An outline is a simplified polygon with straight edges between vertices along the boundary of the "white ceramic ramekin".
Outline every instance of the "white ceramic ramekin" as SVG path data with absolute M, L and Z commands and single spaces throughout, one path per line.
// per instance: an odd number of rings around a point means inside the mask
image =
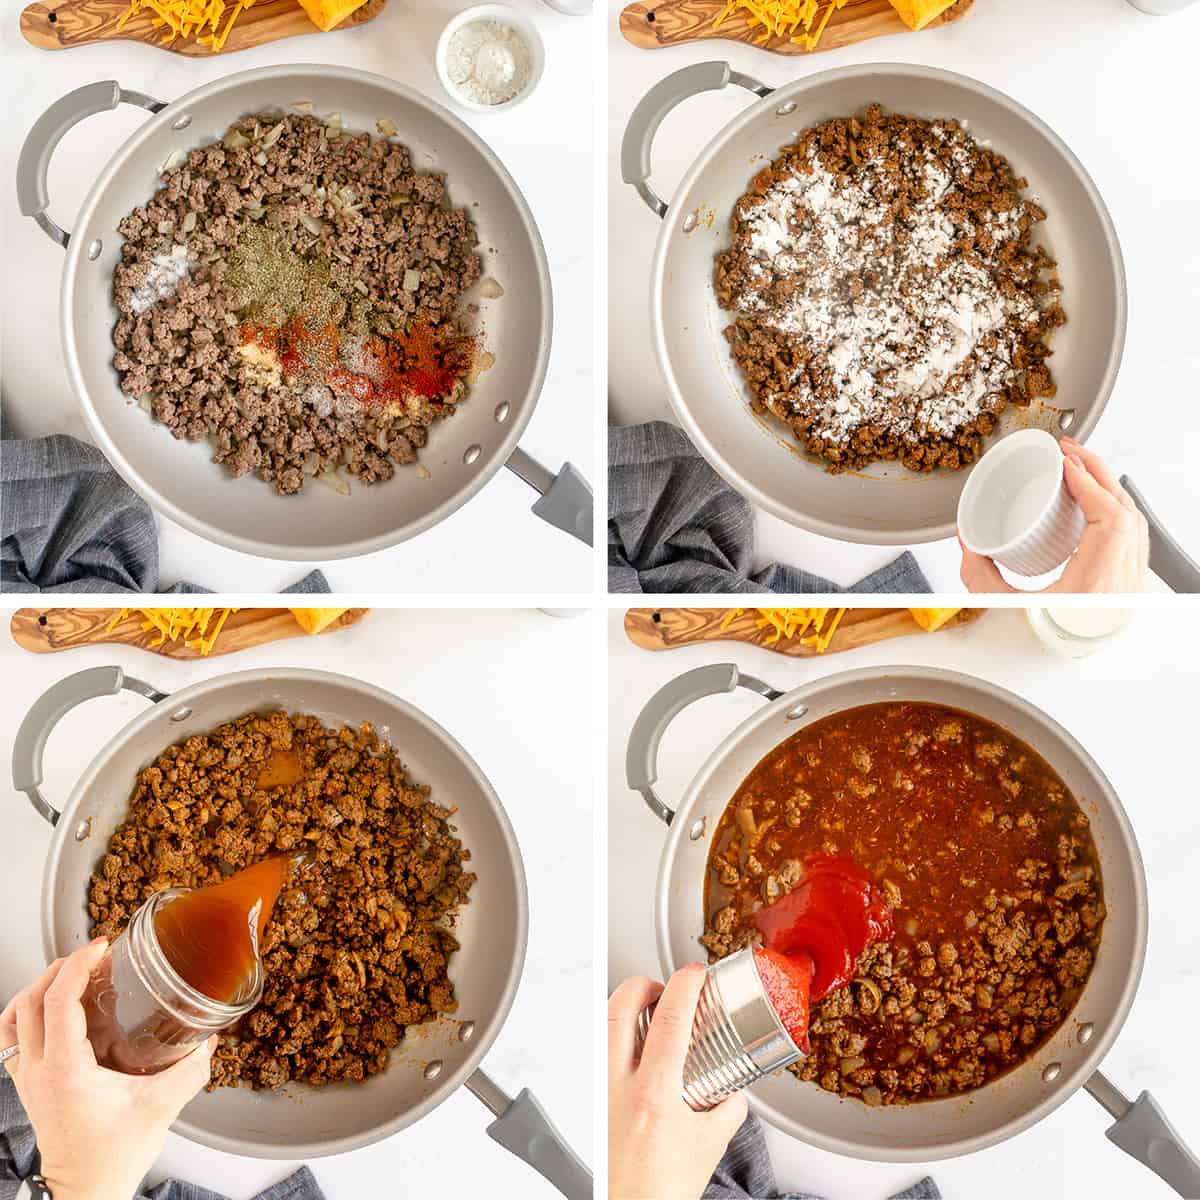
M 1063 453 L 1054 437 L 1040 429 L 1022 429 L 1003 438 L 988 451 L 970 473 L 959 500 L 957 515 L 958 534 L 966 547 L 1023 576 L 1043 575 L 1061 565 L 1077 548 L 1086 524 L 1084 515 L 1066 488 L 1063 475 Z
M 475 6 L 460 12 L 448 22 L 439 38 L 435 51 L 435 68 L 443 88 L 455 104 L 471 112 L 488 113 L 508 110 L 521 103 L 535 90 L 544 72 L 546 53 L 540 33 L 532 20 L 508 5 L 489 3 Z M 514 28 L 528 46 L 530 57 L 530 76 L 524 88 L 510 99 L 501 103 L 492 105 L 476 102 L 465 96 L 450 79 L 447 67 L 449 41 L 457 30 L 474 22 L 491 20 Z

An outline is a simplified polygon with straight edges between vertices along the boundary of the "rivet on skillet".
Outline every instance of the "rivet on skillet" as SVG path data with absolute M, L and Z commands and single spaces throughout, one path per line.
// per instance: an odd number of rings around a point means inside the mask
M 424 1077 L 429 1080 L 435 1079 L 441 1073 L 443 1066 L 442 1060 L 433 1060 L 427 1064 L 423 1071 Z
M 707 818 L 702 816 L 693 823 L 689 832 L 690 841 L 698 841 L 703 837 L 706 831 L 706 824 Z
M 463 455 L 463 462 L 467 465 L 473 464 L 479 457 L 481 453 L 481 446 L 478 444 L 473 444 L 466 449 Z
M 1076 417 L 1076 413 L 1074 409 L 1063 412 L 1059 417 L 1058 423 L 1061 430 L 1065 431 L 1069 431 L 1073 425 Z
M 460 1026 L 458 1035 L 460 1041 L 465 1043 L 470 1041 L 474 1035 L 476 1026 L 474 1021 L 468 1020 L 462 1022 Z
M 192 713 L 191 708 L 186 706 L 177 710 L 170 715 L 170 721 L 178 723 L 188 718 Z
M 797 704 L 785 714 L 787 720 L 795 720 L 800 719 L 807 715 L 808 711 L 807 705 L 803 704 Z
M 1061 1072 L 1062 1068 L 1062 1064 L 1058 1062 L 1054 1062 L 1047 1065 L 1042 1072 L 1042 1078 L 1045 1083 L 1052 1083 L 1057 1079 Z
M 786 116 L 794 112 L 797 106 L 795 101 L 789 101 L 777 107 L 775 111 L 778 116 Z
M 1077 1040 L 1081 1046 L 1086 1046 L 1091 1040 L 1095 1031 L 1094 1023 L 1090 1022 L 1086 1022 L 1079 1025 L 1077 1032 Z
M 698 223 L 698 217 L 693 211 L 686 216 L 682 224 L 682 231 L 686 234 L 692 232 L 696 227 Z
M 102 239 L 96 238 L 90 244 L 87 251 L 87 256 L 90 261 L 94 261 L 99 258 L 103 248 Z
M 183 114 L 173 121 L 171 127 L 174 130 L 182 130 L 187 128 L 192 122 L 192 116 L 189 114 Z
M 76 841 L 81 842 L 85 841 L 91 836 L 92 828 L 92 818 L 89 817 L 82 820 L 77 824 L 74 835 Z
M 504 423 L 508 418 L 510 411 L 510 403 L 506 401 L 498 404 L 495 410 L 494 416 L 497 423 Z

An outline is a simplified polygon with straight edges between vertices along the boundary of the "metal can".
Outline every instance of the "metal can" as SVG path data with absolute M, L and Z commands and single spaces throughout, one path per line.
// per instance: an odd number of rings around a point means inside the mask
M 785 1029 L 766 995 L 751 946 L 709 965 L 700 995 L 684 1069 L 683 1092 L 686 1101 L 696 1112 L 710 1109 L 732 1094 L 804 1057 Z M 656 1005 L 650 1005 L 639 1014 L 635 1052 L 639 1057 Z

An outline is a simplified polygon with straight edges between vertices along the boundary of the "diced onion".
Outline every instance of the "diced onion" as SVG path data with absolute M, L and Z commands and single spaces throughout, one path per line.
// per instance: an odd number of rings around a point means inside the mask
M 328 470 L 316 475 L 317 479 L 339 494 L 346 496 L 350 495 L 350 484 L 335 470 Z

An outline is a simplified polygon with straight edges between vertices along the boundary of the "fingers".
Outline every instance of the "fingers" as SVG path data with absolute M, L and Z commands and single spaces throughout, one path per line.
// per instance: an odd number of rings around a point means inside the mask
M 1079 452 L 1070 452 L 1065 459 L 1064 478 L 1068 490 L 1080 506 L 1089 525 L 1120 527 L 1123 522 L 1131 520 L 1133 515 L 1132 502 L 1129 509 L 1120 497 L 1128 498 L 1119 484 L 1115 485 L 1120 492 L 1119 496 L 1104 486 L 1097 477 L 1092 474 Z
M 698 964 L 692 964 L 677 971 L 667 983 L 658 1001 L 642 1053 L 640 1071 L 658 1075 L 677 1092 L 681 1090 L 683 1070 L 690 1039 L 694 1015 L 705 978 L 705 970 Z
M 209 1083 L 211 1076 L 211 1060 L 218 1044 L 217 1036 L 213 1035 L 189 1054 L 162 1072 L 146 1078 L 145 1083 L 148 1090 L 152 1093 L 159 1111 L 166 1114 L 173 1121 L 188 1102 L 192 1099 Z
M 707 1119 L 712 1122 L 716 1136 L 722 1138 L 726 1146 L 744 1122 L 748 1113 L 748 1104 L 744 1093 L 738 1092 L 723 1101 L 706 1115 Z
M 962 560 L 960 568 L 960 578 L 970 593 L 1013 593 L 1018 591 L 1004 580 L 999 570 L 991 559 L 973 552 L 962 546 Z
M 610 1079 L 633 1070 L 637 1019 L 642 1010 L 660 997 L 664 985 L 644 977 L 632 977 L 622 982 L 610 996 L 608 1006 L 608 1058 Z
M 44 1047 L 44 1027 L 43 1006 L 46 992 L 54 981 L 65 959 L 57 959 L 43 971 L 32 984 L 21 992 L 15 999 L 17 1041 L 21 1048 L 21 1054 L 27 1063 L 40 1061 Z
M 19 1044 L 18 1039 L 16 1021 L 16 996 L 0 1012 L 0 1049 L 6 1049 Z M 7 1060 L 5 1064 L 9 1074 L 14 1077 L 19 1063 L 19 1055 Z
M 1064 453 L 1069 459 L 1072 455 L 1080 460 L 1088 473 L 1125 508 L 1135 512 L 1136 507 L 1132 499 L 1121 485 L 1117 476 L 1100 456 L 1084 447 L 1070 438 L 1063 438 L 1059 444 Z
M 64 960 L 56 977 L 46 990 L 43 1007 L 44 1037 L 44 1056 L 49 1059 L 70 1060 L 75 1058 L 88 1046 L 86 1013 L 81 1002 L 91 974 L 106 953 L 108 945 L 104 939 L 99 939 L 76 951 Z

